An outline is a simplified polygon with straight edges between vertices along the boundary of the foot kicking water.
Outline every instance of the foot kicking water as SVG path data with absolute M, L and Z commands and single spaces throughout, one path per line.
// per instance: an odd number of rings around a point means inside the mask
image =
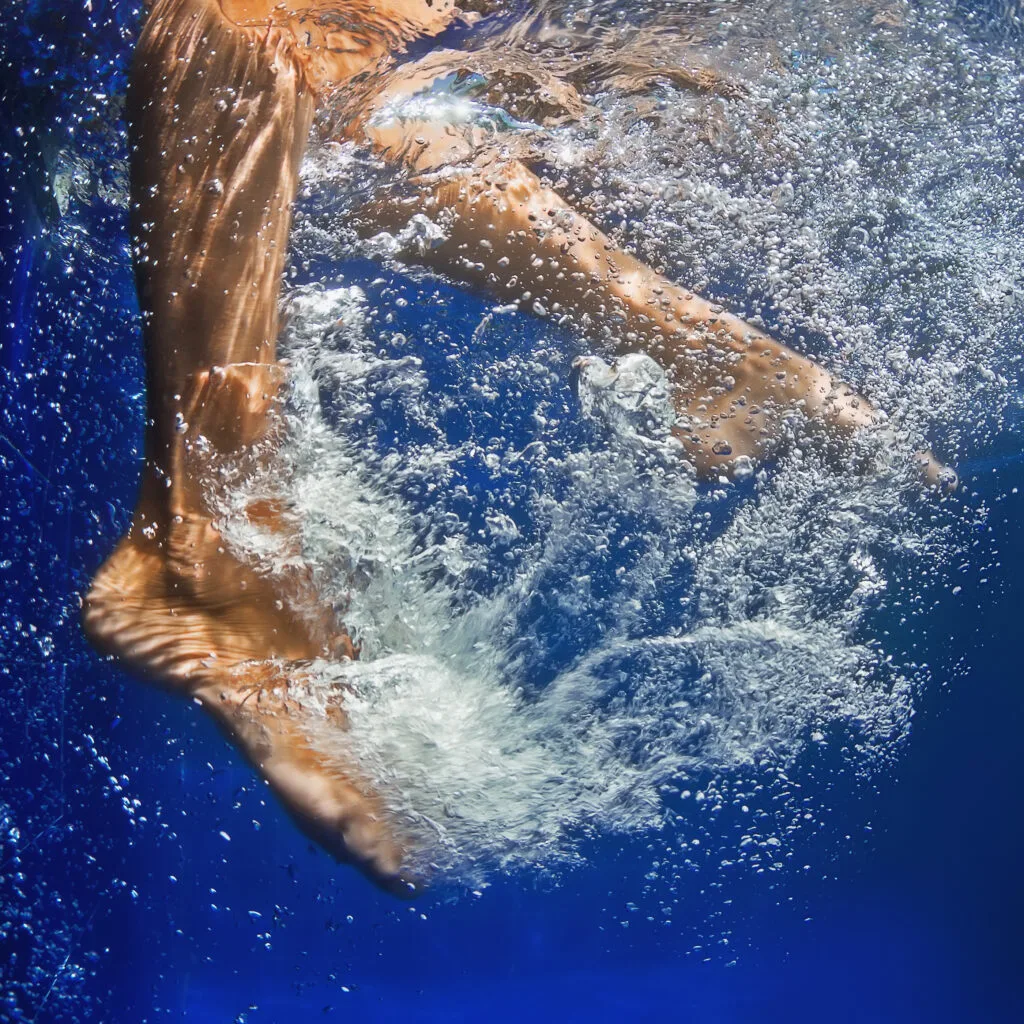
M 402 851 L 371 791 L 325 764 L 310 742 L 308 714 L 288 697 L 288 686 L 312 658 L 353 654 L 343 627 L 319 611 L 305 581 L 272 582 L 233 558 L 220 536 L 206 494 L 216 483 L 218 461 L 272 442 L 273 409 L 282 373 L 276 362 L 279 290 L 299 169 L 317 95 L 331 84 L 334 44 L 340 71 L 358 70 L 344 42 L 320 36 L 302 50 L 294 43 L 298 27 L 283 5 L 191 0 L 158 0 L 150 12 L 135 55 L 129 90 L 133 251 L 146 345 L 148 416 L 145 471 L 131 528 L 96 576 L 82 609 L 85 631 L 100 650 L 117 656 L 130 671 L 199 701 L 256 767 L 307 834 L 390 890 L 409 891 L 402 873 Z M 275 509 L 258 509 L 261 525 L 287 527 Z M 381 39 L 364 51 L 364 68 L 386 52 Z M 397 42 L 411 34 L 407 27 L 393 34 Z M 343 729 L 343 709 L 333 709 Z
M 268 579 L 230 555 L 209 501 L 224 459 L 273 450 L 275 407 L 283 373 L 276 360 L 279 290 L 299 169 L 315 107 L 358 79 L 361 95 L 410 39 L 439 32 L 455 16 L 451 0 L 350 0 L 346 3 L 257 0 L 155 0 L 138 44 L 129 89 L 133 252 L 146 346 L 148 413 L 145 470 L 131 527 L 96 575 L 83 606 L 83 625 L 93 643 L 134 673 L 199 702 L 260 772 L 306 834 L 392 892 L 409 893 L 416 884 L 403 875 L 404 846 L 367 781 L 326 763 L 311 743 L 315 722 L 289 692 L 315 658 L 355 656 L 343 624 L 322 608 L 307 579 Z M 813 363 L 660 276 L 621 250 L 518 162 L 489 152 L 451 126 L 373 117 L 397 97 L 411 95 L 447 72 L 438 55 L 389 78 L 343 133 L 408 168 L 414 188 L 400 199 L 383 197 L 362 213 L 362 227 L 371 232 L 406 223 L 415 213 L 446 214 L 447 238 L 418 255 L 439 269 L 511 301 L 521 301 L 621 339 L 620 350 L 644 348 L 670 371 L 679 417 L 676 433 L 699 473 L 727 472 L 738 457 L 759 458 L 777 448 L 785 419 L 798 411 L 840 439 L 876 421 L 872 406 Z M 263 506 L 249 512 L 265 528 L 288 530 L 283 510 Z M 341 731 L 347 726 L 341 697 L 328 713 Z M 942 469 L 927 455 L 924 475 L 938 481 Z M 458 160 L 442 177 L 432 173 Z
M 315 601 L 307 580 L 268 580 L 230 555 L 198 488 L 215 477 L 216 461 L 236 451 L 220 445 L 216 425 L 226 423 L 242 442 L 253 445 L 263 440 L 248 427 L 266 419 L 279 374 L 274 366 L 233 366 L 196 375 L 192 396 L 183 403 L 193 422 L 183 421 L 183 432 L 175 445 L 173 477 L 147 470 L 132 526 L 95 577 L 83 607 L 83 625 L 98 650 L 118 656 L 126 668 L 200 702 L 261 773 L 303 829 L 337 857 L 354 862 L 382 886 L 403 895 L 413 889 L 401 873 L 402 852 L 372 794 L 328 767 L 308 742 L 308 712 L 288 696 L 288 686 L 303 675 L 303 665 L 318 657 L 352 657 L 353 651 L 346 633 Z M 287 529 L 278 510 L 257 507 L 250 514 L 264 528 Z M 343 711 L 331 709 L 338 728 L 344 728 Z

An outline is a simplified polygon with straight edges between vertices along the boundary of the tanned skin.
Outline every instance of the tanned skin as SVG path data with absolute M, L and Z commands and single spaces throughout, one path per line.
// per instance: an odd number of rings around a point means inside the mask
M 230 555 L 207 499 L 223 458 L 272 447 L 277 393 L 284 374 L 277 361 L 278 299 L 299 170 L 315 109 L 346 88 L 370 89 L 368 102 L 343 133 L 407 168 L 414 187 L 401 198 L 382 197 L 361 213 L 366 231 L 401 226 L 417 212 L 445 220 L 447 239 L 420 256 L 437 269 L 509 301 L 523 301 L 619 337 L 622 350 L 644 348 L 670 371 L 680 419 L 676 432 L 700 474 L 727 472 L 737 456 L 762 457 L 778 443 L 782 421 L 798 410 L 839 439 L 876 420 L 872 405 L 810 361 L 652 271 L 616 246 L 521 163 L 480 148 L 470 130 L 428 123 L 386 123 L 372 116 L 397 97 L 411 95 L 444 73 L 444 59 L 421 62 L 374 94 L 371 83 L 409 40 L 438 33 L 456 15 L 451 0 L 287 0 L 154 0 L 135 54 L 129 93 L 133 254 L 146 350 L 148 416 L 143 477 L 131 526 L 94 578 L 83 607 L 83 626 L 97 648 L 116 657 L 131 672 L 198 701 L 253 764 L 307 835 L 390 891 L 405 894 L 415 887 L 403 872 L 405 849 L 374 792 L 356 774 L 327 763 L 312 745 L 309 713 L 288 696 L 288 688 L 315 658 L 355 656 L 344 626 L 320 606 L 308 580 L 269 580 Z M 282 510 L 267 506 L 250 509 L 251 517 L 270 529 L 288 530 Z M 341 699 L 328 713 L 345 729 Z M 927 458 L 925 475 L 936 479 L 939 467 Z

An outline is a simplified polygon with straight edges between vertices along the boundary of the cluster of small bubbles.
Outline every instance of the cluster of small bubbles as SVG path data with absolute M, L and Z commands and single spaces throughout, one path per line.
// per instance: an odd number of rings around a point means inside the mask
M 94 568 L 106 540 L 125 526 L 116 492 L 131 485 L 142 417 L 141 361 L 136 352 L 134 309 L 127 240 L 127 151 L 122 113 L 130 46 L 142 12 L 139 4 L 16 0 L 0 8 L 0 61 L 4 110 L 0 132 L 0 161 L 4 170 L 2 251 L 5 285 L 0 307 L 0 471 L 5 499 L 0 505 L 0 647 L 4 655 L 0 768 L 5 803 L 0 812 L 0 1016 L 6 1021 L 78 1020 L 103 1016 L 94 980 L 107 949 L 96 944 L 95 920 L 118 893 L 133 900 L 139 889 L 111 875 L 106 852 L 147 820 L 119 761 L 117 740 L 95 741 L 119 723 L 77 629 L 83 568 Z
M 292 403 L 283 474 L 245 476 L 238 508 L 260 488 L 284 486 L 303 523 L 303 557 L 363 648 L 360 663 L 319 664 L 305 684 L 311 706 L 343 687 L 351 733 L 321 735 L 323 750 L 370 778 L 420 847 L 424 868 L 481 880 L 492 866 L 576 863 L 591 832 L 653 830 L 659 837 L 648 880 L 658 920 L 671 920 L 670 888 L 691 871 L 774 873 L 792 869 L 797 834 L 820 828 L 823 816 L 791 776 L 815 749 L 837 748 L 856 774 L 871 775 L 896 755 L 928 668 L 892 655 L 876 625 L 883 608 L 923 615 L 914 589 L 937 574 L 985 509 L 959 509 L 921 491 L 913 452 L 931 442 L 952 462 L 1004 422 L 1015 366 L 1008 330 L 1021 310 L 1024 250 L 1014 226 L 1022 203 L 1017 182 L 999 174 L 1017 143 L 1021 77 L 1012 52 L 981 48 L 939 19 L 940 8 L 852 10 L 773 4 L 770 17 L 777 61 L 767 68 L 743 44 L 770 31 L 758 18 L 699 23 L 721 44 L 717 78 L 647 81 L 649 103 L 639 104 L 616 69 L 588 95 L 601 115 L 551 130 L 545 159 L 571 189 L 580 169 L 578 203 L 657 268 L 704 290 L 862 387 L 888 415 L 888 429 L 859 440 L 840 466 L 815 447 L 798 444 L 771 470 L 746 461 L 731 482 L 699 489 L 687 474 L 672 436 L 671 389 L 657 364 L 638 352 L 614 363 L 556 336 L 528 352 L 517 342 L 523 313 L 495 306 L 461 337 L 445 319 L 446 293 L 421 277 L 359 290 L 314 283 L 293 292 L 289 321 Z M 558 67 L 558 24 L 570 25 L 602 60 L 646 18 L 624 28 L 609 5 L 550 5 L 513 43 Z M 332 201 L 310 199 L 300 214 L 294 260 L 307 270 L 351 240 Z M 350 197 L 361 187 L 350 149 L 315 152 L 306 171 L 316 189 Z M 394 259 L 444 232 L 426 219 L 373 243 L 375 258 Z M 229 516 L 235 544 L 268 559 L 292 557 Z M 409 300 L 438 313 L 409 324 Z
M 1021 179 L 1014 171 L 1022 143 L 1018 111 L 1023 87 L 1015 48 L 955 30 L 952 13 L 936 3 L 879 14 L 880 6 L 862 11 L 856 34 L 841 42 L 841 27 L 858 15 L 839 5 L 825 9 L 774 4 L 771 39 L 788 55 L 781 67 L 754 75 L 748 59 L 730 59 L 748 38 L 742 33 L 724 46 L 722 68 L 746 89 L 727 101 L 728 136 L 709 139 L 705 125 L 722 103 L 703 100 L 695 117 L 692 96 L 675 96 L 660 112 L 656 131 L 636 120 L 635 103 L 607 94 L 603 126 L 590 129 L 603 160 L 602 176 L 629 216 L 608 220 L 631 245 L 696 287 L 711 288 L 783 338 L 819 356 L 848 378 L 861 383 L 876 402 L 913 432 L 942 438 L 946 458 L 984 442 L 1001 425 L 1019 360 L 1011 333 L 1023 307 L 1024 249 L 1018 232 Z M 981 420 L 962 413 L 974 405 L 988 410 Z M 630 139 L 611 152 L 611 139 Z
M 281 472 L 247 476 L 231 494 L 241 508 L 283 480 L 303 526 L 304 556 L 366 652 L 360 662 L 316 665 L 309 703 L 343 687 L 351 730 L 343 737 L 325 729 L 318 740 L 326 752 L 369 776 L 423 850 L 427 867 L 475 878 L 491 864 L 544 865 L 577 860 L 580 839 L 593 827 L 626 831 L 688 821 L 670 810 L 690 773 L 757 769 L 765 756 L 786 762 L 838 720 L 858 723 L 862 761 L 881 758 L 906 726 L 912 687 L 871 644 L 854 640 L 866 610 L 886 585 L 878 563 L 886 549 L 926 540 L 912 511 L 922 495 L 905 467 L 869 477 L 827 472 L 810 456 L 790 458 L 771 476 L 761 471 L 724 529 L 710 530 L 701 502 L 673 449 L 659 446 L 658 377 L 638 355 L 619 374 L 596 357 L 586 357 L 588 410 L 606 433 L 586 435 L 584 416 L 575 414 L 576 444 L 562 444 L 567 427 L 542 417 L 537 460 L 486 455 L 477 438 L 444 439 L 444 398 L 429 387 L 422 359 L 380 349 L 367 330 L 365 295 L 355 288 L 310 288 L 295 294 L 290 319 L 291 433 Z M 527 478 L 526 535 L 489 494 L 478 509 L 456 482 L 454 466 L 475 457 L 494 480 Z M 756 836 L 744 834 L 726 865 L 774 872 L 790 859 L 780 845 L 803 817 L 775 813 Z M 558 374 L 520 376 L 522 355 L 500 359 L 501 377 L 522 382 L 516 402 L 550 403 L 542 385 Z M 454 383 L 492 408 L 483 383 L 495 372 L 494 359 L 478 354 L 475 365 L 461 359 Z M 428 438 L 410 446 L 401 433 L 380 446 L 381 420 L 371 412 L 384 403 Z M 269 565 L 274 554 L 243 519 L 228 514 L 225 535 Z M 477 582 L 496 553 L 513 555 L 505 576 L 482 593 Z M 716 844 L 693 837 L 680 870 L 706 864 Z M 712 821 L 724 803 L 712 783 L 698 790 L 694 802 Z M 565 658 L 563 633 L 596 622 L 586 647 Z M 909 505 L 895 530 L 893 500 Z M 425 504 L 399 500 L 404 495 L 431 495 Z M 488 524 L 476 536 L 466 518 Z

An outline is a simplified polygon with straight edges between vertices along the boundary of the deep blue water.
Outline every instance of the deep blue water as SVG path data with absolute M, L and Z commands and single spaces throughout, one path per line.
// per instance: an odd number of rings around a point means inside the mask
M 912 732 L 894 767 L 867 783 L 851 778 L 838 754 L 823 753 L 807 767 L 803 784 L 827 810 L 817 831 L 797 838 L 793 870 L 731 879 L 699 871 L 683 886 L 673 922 L 650 921 L 642 895 L 646 840 L 595 842 L 587 866 L 550 879 L 498 878 L 480 897 L 430 891 L 411 906 L 396 903 L 310 847 L 197 710 L 132 682 L 88 651 L 76 624 L 77 596 L 126 523 L 133 498 L 142 422 L 141 366 L 122 210 L 98 202 L 81 215 L 94 251 L 86 273 L 54 255 L 58 219 L 43 181 L 48 154 L 102 102 L 90 94 L 122 91 L 127 41 L 118 43 L 111 18 L 132 26 L 130 7 L 93 1 L 95 31 L 77 1 L 64 4 L 15 4 L 4 19 L 0 308 L 3 346 L 0 390 L 0 814 L 0 990 L 3 1021 L 466 1021 L 1007 1022 L 1024 1019 L 1024 887 L 1021 883 L 1024 697 L 1015 637 L 1024 600 L 1024 467 L 1018 435 L 962 458 L 965 486 L 993 508 L 988 527 L 977 535 L 957 600 L 938 586 L 913 656 L 932 665 L 936 683 L 921 695 Z M 453 293 L 451 317 L 475 323 L 484 307 L 473 296 Z M 375 272 L 355 263 L 335 268 L 339 280 L 368 284 Z M 19 27 L 27 10 L 55 55 Z M 411 302 L 403 328 L 414 334 L 421 312 Z

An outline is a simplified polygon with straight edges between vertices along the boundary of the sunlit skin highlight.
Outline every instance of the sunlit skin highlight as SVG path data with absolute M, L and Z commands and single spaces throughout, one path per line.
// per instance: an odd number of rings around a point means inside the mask
M 645 349 L 670 371 L 679 419 L 675 434 L 700 475 L 726 473 L 740 455 L 757 460 L 777 449 L 785 419 L 799 413 L 839 440 L 878 420 L 873 406 L 818 365 L 654 272 L 619 247 L 539 180 L 525 164 L 482 146 L 469 126 L 377 120 L 373 115 L 448 73 L 444 52 L 416 62 L 373 92 L 374 79 L 413 38 L 438 34 L 456 15 L 452 0 L 324 0 L 308 4 L 243 0 L 155 0 L 136 49 L 129 94 L 133 255 L 144 322 L 148 407 L 144 473 L 130 529 L 97 573 L 83 605 L 83 624 L 92 642 L 133 672 L 198 701 L 253 764 L 307 835 L 390 891 L 407 894 L 416 884 L 403 874 L 404 844 L 366 780 L 327 764 L 312 744 L 310 713 L 288 694 L 312 659 L 356 656 L 342 623 L 319 604 L 310 579 L 268 579 L 229 553 L 207 496 L 223 459 L 273 451 L 276 404 L 284 373 L 277 360 L 278 300 L 299 169 L 316 107 L 350 87 L 369 99 L 341 134 L 408 169 L 412 188 L 401 196 L 382 196 L 358 214 L 359 228 L 368 233 L 401 227 L 418 212 L 445 223 L 445 239 L 418 257 L 438 270 L 499 297 L 602 333 L 621 351 Z M 287 538 L 290 528 L 285 510 L 267 504 L 250 510 L 251 519 Z M 347 726 L 341 700 L 327 711 L 339 731 Z M 925 455 L 924 476 L 938 481 L 941 467 Z

